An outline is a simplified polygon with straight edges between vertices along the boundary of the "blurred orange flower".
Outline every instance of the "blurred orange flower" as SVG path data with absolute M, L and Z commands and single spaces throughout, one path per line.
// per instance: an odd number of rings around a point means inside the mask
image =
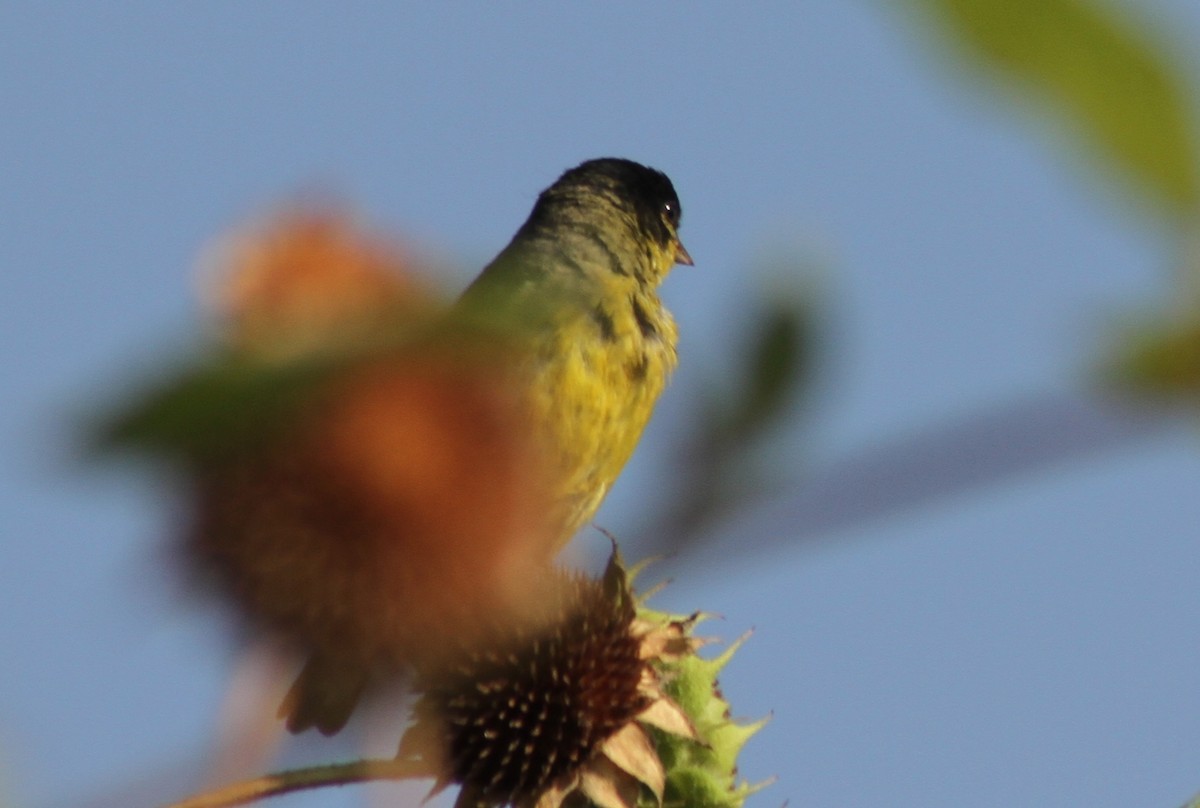
M 249 228 L 218 240 L 204 261 L 202 293 L 218 317 L 224 338 L 240 348 L 262 352 L 289 345 L 292 353 L 317 346 L 318 340 L 337 339 L 340 331 L 357 331 L 400 308 L 436 305 L 430 289 L 413 271 L 413 262 L 399 246 L 356 227 L 348 215 L 327 210 L 292 210 L 263 225 Z
M 342 218 L 308 214 L 283 217 L 274 228 L 230 241 L 213 290 L 229 345 L 237 353 L 272 361 L 302 359 L 348 342 L 354 346 L 267 441 L 191 467 L 193 521 L 186 543 L 187 557 L 200 578 L 215 585 L 252 624 L 279 634 L 311 658 L 284 708 L 295 731 L 314 725 L 329 733 L 341 727 L 362 691 L 413 666 L 436 667 L 495 628 L 534 615 L 558 537 L 551 529 L 546 455 L 535 439 L 502 335 L 479 336 L 436 320 L 444 312 L 413 277 L 409 262 L 362 236 Z M 419 326 L 398 339 L 397 320 L 415 320 Z

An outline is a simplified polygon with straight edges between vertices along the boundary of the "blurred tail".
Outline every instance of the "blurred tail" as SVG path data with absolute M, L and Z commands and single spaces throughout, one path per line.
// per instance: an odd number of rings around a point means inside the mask
M 367 675 L 359 666 L 336 661 L 315 653 L 307 662 L 280 706 L 278 716 L 286 719 L 288 731 L 298 734 L 315 726 L 326 737 L 335 734 L 345 726 L 366 687 Z

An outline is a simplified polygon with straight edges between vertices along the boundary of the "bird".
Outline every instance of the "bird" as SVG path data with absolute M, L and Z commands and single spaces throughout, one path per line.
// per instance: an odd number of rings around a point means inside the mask
M 547 518 L 550 550 L 557 551 L 591 520 L 633 452 L 677 363 L 678 326 L 658 295 L 660 285 L 675 265 L 694 265 L 678 234 L 683 210 L 671 180 L 660 171 L 624 158 L 591 159 L 566 171 L 539 195 L 529 216 L 510 241 L 450 308 L 446 321 L 488 333 L 504 334 L 514 345 L 514 380 L 539 443 L 548 449 L 552 481 Z M 280 715 L 294 734 L 315 727 L 328 736 L 344 727 L 372 676 L 327 648 L 312 653 L 281 706 Z
M 532 424 L 556 457 L 557 546 L 561 547 L 591 519 L 632 454 L 677 362 L 677 324 L 657 293 L 672 266 L 695 264 L 679 237 L 682 209 L 672 182 L 664 173 L 625 158 L 592 159 L 572 168 L 541 193 L 529 217 L 510 243 L 464 292 L 458 307 L 467 319 L 482 319 L 524 339 L 526 346 L 523 377 Z

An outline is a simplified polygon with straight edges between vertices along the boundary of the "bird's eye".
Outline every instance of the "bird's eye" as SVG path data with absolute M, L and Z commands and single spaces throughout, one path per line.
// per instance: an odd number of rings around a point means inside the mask
M 663 211 L 668 221 L 669 221 L 674 225 L 678 225 L 679 215 L 676 206 L 670 202 L 666 202 L 663 206 Z

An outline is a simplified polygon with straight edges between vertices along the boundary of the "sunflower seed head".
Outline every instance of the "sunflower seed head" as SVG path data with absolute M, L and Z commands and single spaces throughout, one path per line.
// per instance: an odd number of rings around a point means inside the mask
M 626 589 L 607 575 L 604 582 L 574 577 L 564 585 L 556 606 L 541 627 L 527 626 L 489 647 L 469 649 L 453 671 L 427 689 L 426 698 L 444 727 L 444 753 L 450 779 L 462 785 L 471 805 L 521 804 L 531 802 L 553 784 L 572 777 L 591 761 L 602 743 L 646 708 L 650 699 L 639 690 L 644 668 L 638 636 L 631 631 L 636 612 Z

